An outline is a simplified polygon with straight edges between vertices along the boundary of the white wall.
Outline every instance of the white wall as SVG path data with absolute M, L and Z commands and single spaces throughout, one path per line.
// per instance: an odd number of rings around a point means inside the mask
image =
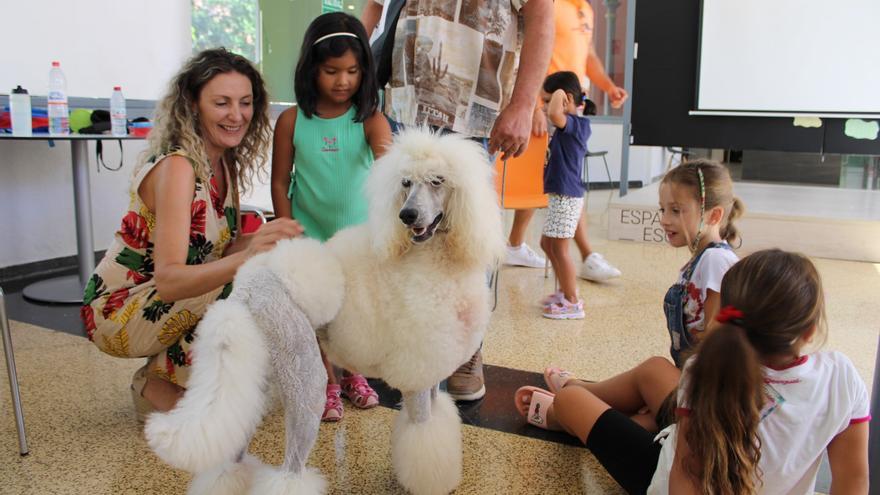
M 7 233 L 0 241 L 0 267 L 4 267 L 77 254 L 76 244 L 70 143 L 58 141 L 53 149 L 44 141 L 1 141 L 0 147 L 0 232 Z M 98 174 L 95 169 L 94 144 L 89 145 L 90 178 L 95 249 L 102 250 L 108 246 L 128 204 L 127 187 L 137 154 L 144 148 L 144 142 L 124 143 L 125 166 L 118 172 L 103 170 Z M 119 163 L 119 152 L 115 142 L 106 142 L 104 148 L 105 163 L 113 167 Z
M 113 84 L 121 84 L 128 98 L 155 99 L 191 51 L 190 1 L 156 0 L 149 2 L 130 0 L 40 0 L 22 1 L 2 0 L 4 41 L 10 46 L 0 52 L 0 92 L 6 93 L 16 84 L 21 84 L 34 94 L 45 95 L 47 88 L 48 70 L 52 59 L 60 60 L 67 76 L 70 96 L 109 97 Z M 70 145 L 59 141 L 53 149 L 46 142 L 2 141 L 0 145 L 0 233 L 0 267 L 4 267 L 76 254 Z M 119 172 L 95 171 L 94 144 L 89 146 L 90 174 L 95 249 L 106 249 L 129 201 L 126 193 L 130 174 L 144 142 L 131 142 L 124 145 L 125 165 Z M 117 165 L 120 157 L 115 142 L 105 144 L 105 160 L 108 165 Z M 56 28 L 56 35 L 46 36 Z
M 48 74 L 53 60 L 59 61 L 67 79 L 69 96 L 109 98 L 114 85 L 121 85 L 127 98 L 156 100 L 163 91 L 167 82 L 191 51 L 190 2 L 181 0 L 26 0 L 0 0 L 5 48 L 0 51 L 0 93 L 7 93 L 19 83 L 33 95 L 46 95 L 48 90 Z
M 608 151 L 607 158 L 612 181 L 619 181 L 620 175 L 622 136 L 622 124 L 592 122 L 592 134 L 588 143 L 588 148 L 591 152 Z M 629 162 L 629 181 L 641 181 L 643 185 L 649 184 L 663 172 L 665 165 L 662 148 L 642 146 L 631 146 Z M 608 181 L 602 158 L 594 158 L 589 160 L 589 177 L 592 182 L 603 182 Z

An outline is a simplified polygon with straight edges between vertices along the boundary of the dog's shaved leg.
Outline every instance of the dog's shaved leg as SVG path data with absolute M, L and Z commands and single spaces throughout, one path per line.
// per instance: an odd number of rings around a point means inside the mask
M 315 332 L 303 311 L 294 303 L 279 277 L 272 272 L 266 271 L 254 277 L 260 279 L 261 294 L 272 297 L 249 297 L 248 305 L 255 320 L 263 331 L 284 405 L 286 428 L 286 453 L 282 470 L 298 474 L 302 471 L 317 437 L 325 396 L 327 376 L 321 360 Z
M 323 491 L 323 480 L 315 473 L 307 472 L 306 462 L 318 436 L 324 404 L 327 384 L 327 373 L 324 369 L 314 329 L 303 311 L 293 301 L 279 277 L 272 272 L 266 271 L 258 275 L 261 283 L 261 293 L 273 295 L 269 297 L 251 298 L 248 303 L 255 320 L 263 330 L 284 407 L 286 441 L 284 461 L 280 469 L 265 469 L 257 476 L 251 493 L 272 493 L 281 483 L 296 484 L 306 493 L 319 493 Z
M 403 395 L 404 406 L 400 414 L 407 413 L 410 423 L 423 423 L 431 417 L 432 389 L 411 393 L 407 393 Z

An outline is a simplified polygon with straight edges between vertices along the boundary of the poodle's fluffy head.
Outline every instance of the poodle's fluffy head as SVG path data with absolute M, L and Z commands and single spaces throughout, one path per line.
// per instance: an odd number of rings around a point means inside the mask
M 456 134 L 441 135 L 425 129 L 408 129 L 395 138 L 387 153 L 374 163 L 367 185 L 367 193 L 370 205 L 369 224 L 373 237 L 373 247 L 382 258 L 400 257 L 415 246 L 441 246 L 444 256 L 452 263 L 490 265 L 501 258 L 504 248 L 500 211 L 492 175 L 494 171 L 482 146 Z

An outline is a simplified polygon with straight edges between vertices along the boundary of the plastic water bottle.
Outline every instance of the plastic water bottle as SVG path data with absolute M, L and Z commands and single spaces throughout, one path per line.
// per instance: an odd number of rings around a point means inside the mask
M 14 136 L 32 136 L 32 126 L 31 105 L 30 96 L 27 91 L 19 85 L 11 93 L 9 98 L 12 130 Z
M 126 106 L 125 99 L 120 86 L 115 86 L 110 101 L 111 131 L 112 136 L 127 136 L 127 125 Z
M 48 113 L 49 121 L 49 130 L 50 134 L 68 135 L 70 131 L 69 128 L 69 117 L 66 79 L 58 61 L 52 61 L 52 68 L 49 73 Z

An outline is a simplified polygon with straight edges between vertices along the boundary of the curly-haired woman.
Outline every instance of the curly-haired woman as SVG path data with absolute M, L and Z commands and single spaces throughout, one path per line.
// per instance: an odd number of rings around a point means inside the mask
M 147 364 L 134 374 L 131 389 L 139 419 L 153 410 L 170 410 L 182 394 L 188 378 L 195 327 L 211 303 L 228 295 L 237 268 L 253 255 L 272 248 L 278 240 L 294 237 L 303 232 L 297 221 L 279 218 L 247 236 L 240 233 L 239 185 L 243 190 L 250 186 L 254 172 L 265 164 L 271 132 L 267 113 L 268 97 L 261 74 L 244 58 L 221 48 L 203 51 L 192 58 L 173 79 L 156 112 L 156 124 L 140 164 L 135 168 L 129 193 L 130 204 L 113 241 L 86 287 L 81 315 L 88 336 L 104 353 L 125 358 L 148 358 Z

